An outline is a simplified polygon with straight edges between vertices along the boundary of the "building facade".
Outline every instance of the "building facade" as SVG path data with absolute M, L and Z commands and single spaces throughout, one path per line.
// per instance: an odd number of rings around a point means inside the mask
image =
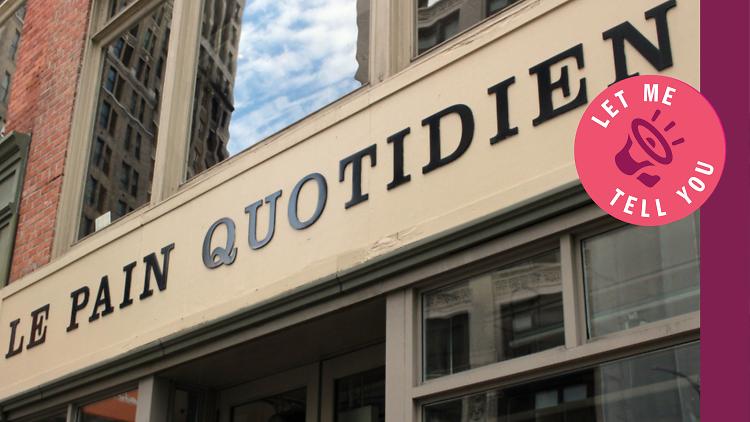
M 263 21 L 273 18 L 269 2 L 224 0 L 8 0 L 0 4 L 0 26 L 12 25 L 20 6 L 26 11 L 8 106 L 6 144 L 30 137 L 5 288 L 0 289 L 0 340 L 7 349 L 0 361 L 0 416 L 6 421 L 144 421 L 471 422 L 532 421 L 698 421 L 700 417 L 700 213 L 665 226 L 629 226 L 613 218 L 592 202 L 580 184 L 573 157 L 574 134 L 585 106 L 608 85 L 636 74 L 660 74 L 700 87 L 699 3 L 684 0 L 611 2 L 597 0 L 437 1 L 370 0 L 321 2 L 321 9 L 300 8 L 280 35 L 292 41 L 269 60 L 258 51 L 267 34 Z M 326 79 L 316 110 L 239 153 L 232 146 L 250 133 L 236 130 L 263 124 L 261 113 L 248 112 L 241 86 L 286 90 L 286 79 L 298 93 Z M 351 60 L 326 62 L 343 40 L 325 35 L 308 22 L 335 19 L 346 5 Z M 272 101 L 284 115 L 304 103 L 290 98 Z M 334 94 L 334 76 L 343 69 L 352 84 Z M 284 77 L 273 83 L 257 70 L 265 66 Z M 293 46 L 315 57 L 307 63 Z M 321 71 L 304 73 L 322 60 Z

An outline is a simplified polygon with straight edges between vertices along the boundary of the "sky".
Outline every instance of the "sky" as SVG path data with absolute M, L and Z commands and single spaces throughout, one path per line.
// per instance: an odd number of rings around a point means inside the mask
M 243 16 L 234 93 L 234 111 L 230 124 L 229 152 L 234 155 L 361 86 L 354 78 L 358 66 L 356 58 L 357 23 L 356 0 L 287 0 L 283 2 L 268 0 L 248 0 Z

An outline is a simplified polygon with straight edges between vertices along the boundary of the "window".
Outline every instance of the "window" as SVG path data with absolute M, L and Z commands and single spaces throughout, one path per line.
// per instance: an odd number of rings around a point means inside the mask
M 131 99 L 129 110 L 131 115 L 135 115 L 135 111 L 139 97 L 135 90 L 132 92 Z
M 387 317 L 396 343 L 408 350 L 404 357 L 389 359 L 388 375 L 399 386 L 405 385 L 403 402 L 393 404 L 399 408 L 416 405 L 424 422 L 578 421 L 697 421 L 700 414 L 700 364 L 699 213 L 664 227 L 629 226 L 608 216 L 593 204 L 525 229 L 514 231 L 416 270 L 404 279 L 405 289 L 390 294 Z
M 22 4 L 13 14 L 8 14 L 8 19 L 0 23 L 0 48 L 4 49 L 0 53 L 0 137 L 6 135 L 5 127 L 6 119 L 8 115 L 8 105 L 10 100 L 12 87 L 15 80 L 15 73 L 21 40 L 23 36 L 24 21 L 26 9 L 26 5 Z M 8 6 L 8 1 L 3 5 Z
M 121 169 L 120 184 L 120 188 L 126 192 L 129 187 L 129 186 L 131 166 L 123 162 L 122 165 Z
M 135 171 L 132 172 L 131 183 L 130 192 L 132 196 L 137 197 L 138 195 L 138 184 L 139 174 Z
M 16 53 L 18 50 L 18 46 L 20 41 L 21 33 L 17 30 L 16 30 L 11 41 L 10 52 L 9 56 L 11 60 L 15 60 Z
M 143 123 L 144 119 L 144 116 L 146 107 L 146 103 L 145 99 L 141 98 L 139 113 L 138 117 L 138 121 L 142 123 Z
M 27 9 L 27 5 L 25 4 L 20 7 L 19 8 L 15 15 L 17 16 L 19 20 L 23 22 L 25 20 L 25 16 Z
M 124 140 L 123 146 L 126 151 L 130 150 L 132 134 L 132 127 L 129 125 L 127 125 Z
M 478 0 L 469 0 L 461 2 L 451 2 L 447 0 L 418 0 L 416 4 L 417 10 L 417 54 L 421 54 L 427 51 L 471 27 L 482 20 L 495 14 L 517 2 L 520 0 L 490 0 L 486 2 Z
M 700 350 L 699 343 L 695 342 L 565 373 L 560 375 L 486 391 L 426 405 L 423 409 L 423 421 L 429 422 L 510 421 L 574 421 L 578 422 L 615 421 L 633 422 L 640 421 L 697 421 L 700 414 L 700 396 L 699 385 Z
M 117 77 L 117 73 L 114 67 L 110 67 L 110 69 L 108 73 L 107 80 L 105 86 L 108 91 L 113 92 L 114 92 L 114 88 L 116 83 Z
M 151 29 L 148 29 L 144 38 L 142 46 L 143 49 L 146 49 L 152 36 L 153 36 L 153 33 Z
M 104 141 L 99 138 L 100 139 L 97 139 L 93 157 L 94 165 L 98 167 L 101 161 L 103 151 L 105 146 Z
M 90 176 L 89 181 L 87 187 L 86 197 L 86 201 L 88 205 L 93 205 L 95 201 L 95 197 L 97 184 L 98 184 L 96 179 Z
M 156 72 L 156 76 L 160 79 L 164 78 L 163 77 L 164 62 L 164 58 L 162 57 L 160 57 L 157 64 Z
M 103 213 L 107 207 L 106 208 L 108 197 L 108 193 L 107 189 L 103 186 L 101 186 L 100 189 L 99 196 L 98 194 L 97 209 L 98 211 Z
M 135 418 L 138 402 L 138 390 L 136 389 L 107 399 L 84 406 L 79 407 L 77 421 L 80 422 L 135 422 Z
M 474 368 L 547 350 L 565 344 L 563 313 L 561 259 L 559 250 L 515 263 L 476 277 L 435 290 L 423 294 L 424 366 L 424 379 L 429 380 Z
M 419 27 L 418 38 L 418 53 L 421 54 L 448 39 L 458 34 L 459 30 L 459 25 L 460 9 L 428 26 Z
M 109 134 L 113 136 L 113 137 L 116 135 L 116 131 L 118 118 L 118 114 L 116 112 L 112 112 L 110 120 L 108 130 Z
M 122 54 L 124 43 L 124 39 L 120 37 L 117 41 L 113 50 L 113 54 L 119 59 L 120 59 Z
M 586 303 L 588 311 L 588 328 L 590 337 L 596 337 L 670 318 L 699 310 L 700 294 L 700 239 L 699 214 L 696 213 L 683 219 L 667 225 L 651 227 L 641 226 L 628 226 L 585 239 L 582 243 L 583 266 L 586 290 Z
M 356 421 L 385 422 L 385 368 L 381 367 L 335 380 L 336 395 L 335 402 L 336 421 Z
M 106 152 L 104 155 L 104 159 L 102 167 L 102 171 L 105 176 L 109 175 L 110 168 L 110 164 L 112 152 L 111 148 L 108 146 L 106 146 Z
M 140 159 L 141 149 L 141 140 L 142 138 L 139 132 L 136 136 L 136 139 L 134 152 L 135 158 L 139 160 Z
M 6 72 L 2 80 L 2 82 L 0 82 L 0 102 L 5 102 L 8 96 L 10 81 L 10 74 Z
M 103 101 L 101 107 L 99 123 L 103 128 L 107 128 L 111 111 L 111 106 L 107 101 Z
M 251 11 L 248 3 L 231 0 L 220 0 L 216 3 L 226 5 L 221 9 L 206 8 L 198 51 L 198 67 L 195 82 L 196 106 L 209 101 L 210 107 L 193 106 L 192 127 L 197 128 L 196 121 L 204 120 L 217 136 L 206 138 L 196 130 L 191 134 L 185 179 L 189 179 L 356 89 L 368 82 L 369 25 L 366 21 L 369 14 L 368 0 L 354 0 L 307 2 L 296 0 L 286 3 L 269 3 L 263 6 L 263 18 Z M 335 5 L 348 18 L 324 20 L 314 18 Z M 300 28 L 306 28 L 304 37 L 288 37 L 279 35 L 298 32 Z M 242 37 L 243 27 L 253 27 L 253 37 Z M 227 10 L 224 20 L 213 16 L 216 10 Z M 365 21 L 357 23 L 358 10 Z M 261 63 L 275 63 L 273 67 Z
M 94 232 L 95 227 L 94 224 L 94 220 L 91 219 L 87 217 L 84 217 L 84 220 L 82 226 L 82 230 L 81 237 L 87 236 L 88 235 Z
M 153 56 L 155 47 L 157 41 L 157 37 L 155 36 L 153 37 L 152 37 L 149 48 L 149 54 Z
M 137 65 L 136 72 L 136 79 L 141 82 L 141 79 L 145 65 L 145 61 L 141 58 L 140 58 Z
M 118 217 L 122 217 L 127 214 L 128 210 L 128 208 L 127 204 L 122 201 L 118 201 Z
M 150 170 L 151 160 L 131 164 L 138 174 L 155 174 L 159 201 L 185 181 L 351 92 L 369 82 L 369 0 L 326 0 L 316 3 L 294 0 L 289 4 L 267 3 L 262 20 L 257 19 L 260 14 L 245 10 L 246 1 L 215 0 L 201 10 L 204 31 L 190 23 L 179 25 L 180 35 L 171 40 L 171 24 L 174 4 L 172 0 L 96 0 L 104 3 L 104 16 L 93 17 L 87 45 L 103 54 L 87 54 L 84 66 L 95 66 L 98 79 L 83 82 L 99 87 L 98 109 L 92 112 L 89 98 L 78 105 L 96 115 L 97 128 L 91 128 L 83 116 L 75 123 L 91 135 L 86 151 L 91 164 L 97 136 L 109 144 L 119 163 L 126 141 L 133 147 L 133 129 L 143 137 L 140 154 L 150 157 L 172 157 L 169 163 L 156 163 L 164 172 Z M 170 139 L 162 146 L 168 150 L 167 155 L 155 154 L 159 131 L 176 131 L 178 119 L 189 123 L 188 133 Z M 196 103 L 174 111 L 162 121 L 160 102 L 166 95 L 170 104 L 186 102 L 195 92 Z M 242 35 L 243 25 L 258 25 L 254 41 L 264 39 L 263 43 L 251 45 Z M 116 177 L 103 179 L 111 197 L 121 197 Z M 179 47 L 180 58 L 174 68 L 167 58 L 170 42 Z M 286 39 L 277 35 L 309 27 L 308 36 Z M 290 64 L 287 68 L 272 70 L 256 65 L 269 62 Z M 138 189 L 151 193 L 151 176 L 139 181 Z M 316 19 L 335 6 L 343 12 L 324 20 Z M 195 47 L 188 47 L 186 41 L 193 36 L 201 40 Z M 135 209 L 142 206 L 148 195 L 139 195 L 139 203 L 129 204 Z M 196 63 L 193 69 L 180 69 L 179 63 Z M 94 212 L 77 220 L 99 218 Z M 164 80 L 177 81 L 168 85 L 169 92 L 164 91 Z M 199 134 L 197 120 L 206 124 Z M 283 53 L 288 52 L 293 60 L 284 60 Z M 72 245 L 74 234 L 72 229 L 68 236 Z M 178 7 L 188 7 L 185 1 Z M 127 9 L 127 19 L 121 14 Z
M 111 18 L 115 16 L 118 12 L 126 8 L 132 1 L 133 0 L 110 0 L 110 7 L 109 18 Z
M 133 47 L 129 44 L 127 44 L 126 43 L 124 52 L 122 58 L 122 62 L 126 67 L 130 67 L 131 61 L 134 51 Z
M 145 86 L 149 86 L 149 82 L 151 71 L 151 67 L 147 65 L 145 68 L 145 74 L 144 78 L 143 83 Z

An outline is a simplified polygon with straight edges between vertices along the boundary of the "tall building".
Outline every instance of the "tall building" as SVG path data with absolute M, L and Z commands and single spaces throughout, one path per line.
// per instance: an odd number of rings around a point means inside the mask
M 229 157 L 228 145 L 230 141 L 229 126 L 234 108 L 233 88 L 237 69 L 238 50 L 242 26 L 241 22 L 245 1 L 230 2 L 218 0 L 205 2 L 201 32 L 199 61 L 193 115 L 193 124 L 187 168 L 187 180 Z
M 104 215 L 106 221 L 99 224 L 103 227 L 120 218 L 150 201 L 159 126 L 159 114 L 172 17 L 172 5 L 166 4 L 155 10 L 150 17 L 135 25 L 106 49 L 95 128 L 91 148 L 91 156 L 86 178 L 85 195 L 80 226 L 80 237 L 87 236 L 96 230 L 96 220 Z M 128 5 L 113 2 L 112 15 Z
M 29 0 L 8 117 L 9 140 L 31 139 L 7 283 L 0 292 L 0 407 L 2 421 L 328 422 L 695 421 L 700 417 L 701 323 L 701 222 L 699 212 L 667 226 L 630 226 L 608 215 L 591 200 L 580 183 L 573 155 L 574 136 L 585 107 L 606 87 L 633 74 L 658 74 L 700 86 L 700 4 L 690 0 L 460 1 L 327 0 L 282 2 L 221 0 Z M 255 87 L 300 94 L 271 100 L 283 114 L 307 100 L 317 110 L 229 159 L 229 144 L 249 135 L 228 129 L 242 117 L 243 78 L 258 68 L 264 70 Z M 0 24 L 6 24 L 22 1 L 8 0 L 0 6 Z

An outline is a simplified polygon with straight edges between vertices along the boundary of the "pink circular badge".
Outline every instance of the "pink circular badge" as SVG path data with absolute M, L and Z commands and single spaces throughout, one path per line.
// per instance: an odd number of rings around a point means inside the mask
M 713 107 L 697 90 L 679 80 L 662 76 L 637 76 L 619 82 L 606 89 L 589 104 L 578 127 L 575 140 L 575 162 L 580 179 L 586 191 L 602 209 L 618 219 L 632 224 L 648 226 L 662 225 L 681 219 L 697 210 L 713 192 L 723 171 L 726 148 L 723 127 Z

